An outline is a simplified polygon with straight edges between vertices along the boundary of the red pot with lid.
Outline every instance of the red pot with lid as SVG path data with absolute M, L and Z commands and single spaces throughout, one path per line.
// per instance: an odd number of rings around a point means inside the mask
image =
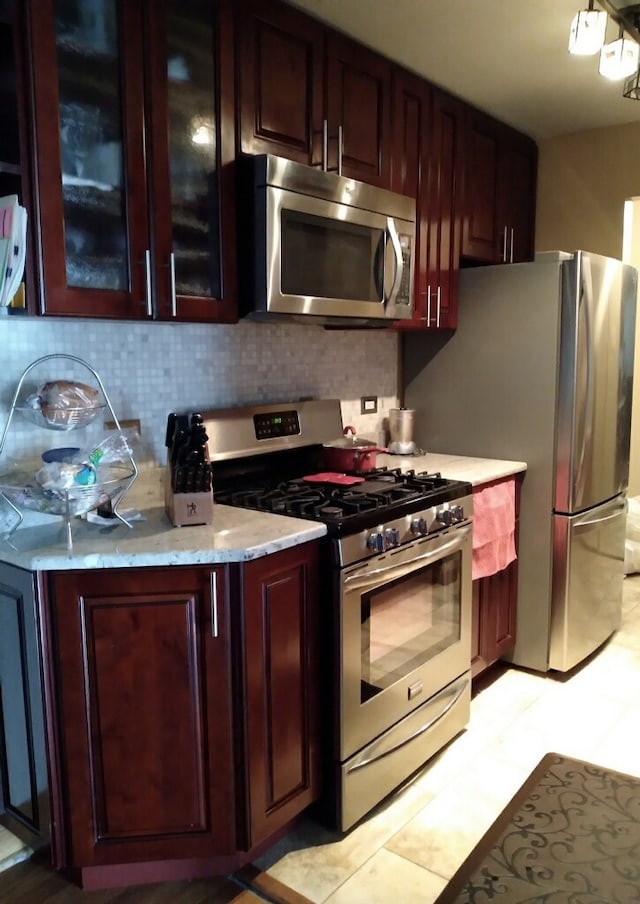
M 373 441 L 357 437 L 355 428 L 349 425 L 344 428 L 343 437 L 327 443 L 323 444 L 323 457 L 325 466 L 330 470 L 341 472 L 353 471 L 364 472 L 376 469 L 376 457 L 379 452 L 387 452 L 385 448 L 379 446 Z

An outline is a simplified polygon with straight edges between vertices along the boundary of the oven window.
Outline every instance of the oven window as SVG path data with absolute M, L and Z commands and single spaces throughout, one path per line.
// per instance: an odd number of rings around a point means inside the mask
M 457 552 L 427 567 L 363 595 L 361 599 L 361 701 L 365 702 L 404 677 L 461 639 L 461 584 L 462 552 Z
M 361 301 L 382 302 L 382 276 L 384 237 L 382 230 L 291 210 L 283 210 L 281 224 L 281 294 Z

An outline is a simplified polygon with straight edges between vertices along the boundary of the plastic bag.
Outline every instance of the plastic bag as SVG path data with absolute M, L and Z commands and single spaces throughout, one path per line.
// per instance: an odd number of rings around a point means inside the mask
M 640 497 L 632 497 L 628 499 L 628 510 L 627 514 L 625 548 L 624 565 L 624 574 L 640 573 Z

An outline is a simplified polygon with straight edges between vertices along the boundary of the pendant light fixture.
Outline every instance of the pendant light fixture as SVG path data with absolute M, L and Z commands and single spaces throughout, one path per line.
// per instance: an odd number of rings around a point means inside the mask
M 638 70 L 626 79 L 623 91 L 623 96 L 631 99 L 640 100 L 640 70 Z
M 593 55 L 600 51 L 604 44 L 608 17 L 606 11 L 594 10 L 594 0 L 589 0 L 588 9 L 580 10 L 575 16 L 571 25 L 568 49 L 570 53 L 578 55 Z
M 637 71 L 640 53 L 640 48 L 636 41 L 624 37 L 624 29 L 620 26 L 619 39 L 603 46 L 600 53 L 599 73 L 612 81 L 624 79 L 632 75 Z

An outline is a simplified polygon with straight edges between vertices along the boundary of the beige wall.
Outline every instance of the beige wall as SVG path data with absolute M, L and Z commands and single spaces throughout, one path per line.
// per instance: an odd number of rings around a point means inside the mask
M 536 250 L 586 250 L 618 258 L 622 258 L 624 204 L 626 199 L 640 195 L 640 122 L 628 125 L 588 131 L 567 135 L 541 142 L 539 149 L 538 196 L 536 231 Z M 636 338 L 629 496 L 640 495 L 640 311 L 636 319 Z
M 622 253 L 623 208 L 625 199 L 640 194 L 640 122 L 629 125 L 593 130 L 567 135 L 541 142 L 539 148 L 538 199 L 536 233 L 536 250 L 586 250 L 620 258 Z

